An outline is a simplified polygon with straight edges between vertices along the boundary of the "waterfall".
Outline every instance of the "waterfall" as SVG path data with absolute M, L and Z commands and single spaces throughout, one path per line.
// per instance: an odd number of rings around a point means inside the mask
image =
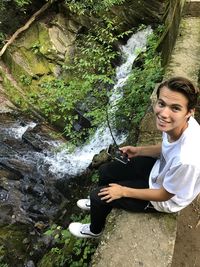
M 35 124 L 37 123 L 31 122 L 30 123 L 22 125 L 20 125 L 17 123 L 16 122 L 13 126 L 12 124 L 12 128 L 8 128 L 7 130 L 7 134 L 14 137 L 15 139 L 19 139 L 20 140 L 25 132 L 30 128 L 32 129 L 33 128 L 37 125 Z
M 95 154 L 97 154 L 102 150 L 107 148 L 111 144 L 113 144 L 113 140 L 108 127 L 103 123 L 96 131 L 96 132 L 89 142 L 81 147 L 77 148 L 73 153 L 69 153 L 66 149 L 51 156 L 45 158 L 45 162 L 50 165 L 50 171 L 61 177 L 66 173 L 72 176 L 79 174 L 85 170 L 91 162 Z M 152 31 L 150 27 L 149 27 L 136 33 L 131 36 L 126 45 L 121 46 L 121 50 L 122 56 L 124 60 L 123 64 L 116 69 L 116 83 L 112 91 L 109 101 L 111 108 L 110 112 L 114 112 L 116 105 L 117 101 L 122 97 L 122 90 L 120 90 L 126 82 L 131 71 L 133 63 L 137 55 L 137 51 L 144 51 L 146 47 L 147 37 Z M 115 138 L 118 144 L 124 142 L 126 138 L 126 134 L 122 134 Z
M 113 144 L 113 140 L 109 129 L 105 123 L 102 123 L 88 142 L 81 147 L 77 147 L 72 153 L 65 146 L 65 144 L 57 141 L 43 141 L 49 143 L 48 147 L 52 147 L 52 150 L 46 149 L 42 152 L 29 151 L 25 154 L 18 153 L 18 156 L 24 161 L 26 165 L 34 165 L 37 170 L 38 175 L 45 177 L 49 177 L 49 173 L 58 178 L 69 177 L 75 176 L 81 174 L 90 164 L 95 154 L 97 154 L 102 150 L 108 148 L 109 144 Z M 131 36 L 126 45 L 120 46 L 123 63 L 116 68 L 116 82 L 111 92 L 109 99 L 109 115 L 111 115 L 117 107 L 117 102 L 122 96 L 122 88 L 125 84 L 128 78 L 132 68 L 132 65 L 137 55 L 137 51 L 144 51 L 146 47 L 147 37 L 152 31 L 150 27 L 149 27 L 136 33 Z M 34 123 L 24 123 L 16 122 L 3 130 L 5 139 L 7 134 L 18 140 L 22 139 L 22 135 L 29 127 L 34 129 L 35 125 Z M 126 139 L 126 134 L 117 135 L 113 129 L 113 134 L 117 143 L 123 143 Z M 65 147 L 61 150 L 59 147 Z

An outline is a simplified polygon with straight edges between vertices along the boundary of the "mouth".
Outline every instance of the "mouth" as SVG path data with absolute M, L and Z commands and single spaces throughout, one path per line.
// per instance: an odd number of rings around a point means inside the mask
M 169 122 L 165 120 L 164 120 L 158 116 L 157 115 L 157 120 L 159 125 L 162 126 L 167 126 L 165 125 L 169 124 Z

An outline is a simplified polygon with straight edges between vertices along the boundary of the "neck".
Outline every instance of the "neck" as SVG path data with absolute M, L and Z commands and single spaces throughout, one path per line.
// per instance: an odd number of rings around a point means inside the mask
M 187 121 L 183 128 L 179 129 L 178 132 L 170 133 L 168 133 L 168 141 L 171 143 L 177 141 L 181 136 L 185 130 L 188 126 L 188 122 Z

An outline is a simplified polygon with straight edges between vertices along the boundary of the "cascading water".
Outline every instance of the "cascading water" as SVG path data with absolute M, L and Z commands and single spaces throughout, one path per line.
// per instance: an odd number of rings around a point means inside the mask
M 30 151 L 23 156 L 19 155 L 27 164 L 34 165 L 38 172 L 38 174 L 44 177 L 51 173 L 58 178 L 69 177 L 75 176 L 81 174 L 90 164 L 95 154 L 98 154 L 102 150 L 107 148 L 111 144 L 113 144 L 113 139 L 109 129 L 104 122 L 96 131 L 94 135 L 87 144 L 77 148 L 71 153 L 68 149 L 64 148 L 60 151 L 59 147 L 65 143 L 49 141 L 49 146 L 53 149 L 40 152 Z M 137 55 L 137 51 L 145 50 L 147 38 L 152 31 L 150 27 L 149 27 L 132 35 L 127 44 L 121 47 L 121 52 L 124 59 L 124 63 L 116 69 L 116 83 L 114 87 L 111 91 L 111 95 L 109 99 L 109 107 L 110 105 L 109 115 L 116 110 L 117 102 L 122 96 L 122 87 L 126 82 L 131 71 L 132 65 Z M 20 139 L 28 127 L 32 128 L 36 125 L 32 123 L 22 125 L 16 123 L 6 130 L 6 134 L 8 134 L 16 139 Z M 126 134 L 116 135 L 115 133 L 115 138 L 118 145 L 126 140 Z
M 75 149 L 73 153 L 66 149 L 66 141 L 55 141 L 59 139 L 51 135 L 56 132 L 47 125 L 34 123 L 27 118 L 17 112 L 5 114 L 0 113 L 0 201 L 1 210 L 0 225 L 14 225 L 14 232 L 18 226 L 20 233 L 15 238 L 8 242 L 8 249 L 10 248 L 9 242 L 13 244 L 18 237 L 23 237 L 20 242 L 26 244 L 27 252 L 34 242 L 31 241 L 39 236 L 39 245 L 34 245 L 33 254 L 30 253 L 34 258 L 38 256 L 38 251 L 43 247 L 50 247 L 52 240 L 43 239 L 44 244 L 41 243 L 41 231 L 46 227 L 49 222 L 64 220 L 66 225 L 69 223 L 73 208 L 72 204 L 83 194 L 81 185 L 85 181 L 79 175 L 84 172 L 92 160 L 95 154 L 108 147 L 113 141 L 110 131 L 105 122 L 100 126 L 89 142 L 81 147 Z M 116 69 L 116 83 L 111 92 L 109 100 L 110 107 L 109 112 L 111 116 L 117 106 L 117 102 L 123 95 L 123 90 L 121 90 L 126 81 L 131 70 L 133 61 L 136 57 L 136 51 L 145 49 L 147 37 L 152 31 L 148 28 L 135 34 L 128 41 L 127 45 L 121 47 L 122 56 L 124 57 L 124 63 Z M 115 138 L 118 144 L 125 141 L 126 134 L 119 136 L 114 132 Z M 27 234 L 27 238 L 24 239 L 24 230 Z M 34 226 L 32 231 L 30 231 L 30 225 Z M 74 176 L 78 176 L 73 179 L 67 179 Z
M 73 176 L 79 174 L 86 169 L 91 162 L 95 154 L 97 154 L 103 149 L 107 148 L 113 141 L 109 128 L 104 124 L 99 127 L 94 135 L 91 139 L 89 143 L 81 147 L 76 149 L 73 153 L 69 154 L 68 151 L 64 150 L 54 155 L 54 157 L 50 157 L 46 158 L 46 162 L 50 163 L 50 171 L 56 173 L 57 173 L 58 177 L 63 175 L 66 171 L 69 175 Z M 111 107 L 110 112 L 114 112 L 116 105 L 117 101 L 122 97 L 122 90 L 120 90 L 126 82 L 131 71 L 132 65 L 137 55 L 137 50 L 143 51 L 146 47 L 147 37 L 152 31 L 150 27 L 149 27 L 132 35 L 125 46 L 121 46 L 122 55 L 124 59 L 124 63 L 116 69 L 116 83 L 112 91 L 109 101 Z M 116 140 L 119 144 L 125 141 L 126 136 L 127 135 L 123 134 L 119 136 L 116 136 Z

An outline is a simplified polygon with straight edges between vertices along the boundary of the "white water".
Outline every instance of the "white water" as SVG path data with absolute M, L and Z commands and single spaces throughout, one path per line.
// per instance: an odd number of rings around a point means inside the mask
M 23 126 L 19 126 L 16 122 L 16 125 L 12 125 L 12 128 L 9 128 L 7 131 L 10 136 L 12 136 L 17 139 L 21 139 L 23 135 L 27 130 L 29 128 L 31 129 L 35 127 L 37 125 L 35 124 L 37 123 L 31 122 L 28 124 Z
M 113 140 L 108 127 L 105 126 L 107 125 L 103 125 L 98 128 L 95 134 L 92 138 L 89 143 L 88 143 L 82 147 L 78 148 L 71 154 L 66 150 L 57 153 L 52 157 L 47 157 L 46 160 L 50 165 L 50 171 L 57 174 L 59 176 L 66 174 L 66 173 L 73 176 L 79 174 L 85 170 L 91 162 L 95 154 L 98 154 L 101 150 L 106 149 L 109 145 L 113 143 Z M 124 63 L 116 69 L 116 83 L 112 91 L 112 94 L 110 98 L 110 106 L 115 106 L 116 102 L 122 97 L 122 93 L 120 89 L 126 82 L 131 71 L 133 63 L 137 55 L 138 50 L 143 51 L 146 47 L 147 37 L 152 31 L 150 27 L 146 29 L 138 32 L 132 35 L 127 44 L 121 47 L 122 55 L 124 59 Z M 115 136 L 115 138 L 117 143 L 119 144 L 125 141 L 127 135 Z M 111 111 L 114 111 L 114 108 L 111 108 Z
M 30 161 L 34 161 L 36 165 L 39 172 L 41 173 L 50 172 L 57 176 L 55 177 L 61 178 L 67 175 L 70 176 L 75 176 L 82 173 L 90 164 L 95 154 L 97 154 L 102 150 L 107 148 L 111 144 L 113 144 L 113 140 L 109 129 L 106 124 L 102 124 L 97 130 L 96 132 L 89 142 L 81 147 L 76 148 L 74 152 L 70 154 L 69 150 L 65 149 L 59 152 L 56 148 L 58 148 L 63 144 L 56 142 L 51 142 L 50 144 L 52 147 L 52 151 L 45 151 L 45 154 L 38 152 L 31 152 L 26 154 L 23 158 L 27 163 Z M 109 114 L 115 111 L 117 101 L 122 97 L 122 91 L 121 89 L 126 82 L 131 71 L 133 63 L 137 55 L 137 51 L 145 50 L 146 46 L 147 37 L 152 31 L 150 27 L 147 28 L 132 35 L 127 44 L 121 47 L 122 56 L 124 59 L 124 63 L 116 69 L 116 84 L 112 90 L 110 98 L 109 97 L 110 110 Z M 29 127 L 33 128 L 35 125 L 32 123 L 23 127 L 19 125 L 17 126 L 12 126 L 9 133 L 17 139 L 21 139 L 23 134 L 27 129 Z M 116 136 L 114 132 L 116 142 L 119 144 L 125 141 L 126 135 L 124 134 Z

